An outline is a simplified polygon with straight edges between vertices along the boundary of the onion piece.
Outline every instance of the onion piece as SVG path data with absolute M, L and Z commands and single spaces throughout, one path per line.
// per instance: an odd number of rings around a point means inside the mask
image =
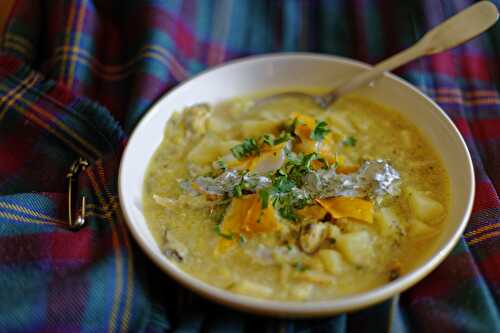
M 290 143 L 289 142 L 275 146 L 272 150 L 264 152 L 260 155 L 255 158 L 250 169 L 253 173 L 258 174 L 267 174 L 275 171 L 281 168 L 284 164 L 286 160 L 286 149 L 289 149 Z

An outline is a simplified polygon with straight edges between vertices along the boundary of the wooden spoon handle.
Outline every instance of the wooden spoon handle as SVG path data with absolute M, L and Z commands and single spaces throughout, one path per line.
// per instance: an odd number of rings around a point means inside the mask
M 328 94 L 325 98 L 332 96 L 332 100 L 337 97 L 348 93 L 355 89 L 372 81 L 386 71 L 392 70 L 417 58 L 422 56 L 440 52 L 456 46 L 465 42 L 485 31 L 497 21 L 499 15 L 496 6 L 489 1 L 481 1 L 467 8 L 430 30 L 414 45 L 402 51 L 379 63 L 372 68 L 357 75 Z

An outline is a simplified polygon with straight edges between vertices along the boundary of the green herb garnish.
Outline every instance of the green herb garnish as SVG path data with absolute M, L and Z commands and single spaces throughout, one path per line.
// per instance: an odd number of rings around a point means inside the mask
M 329 168 L 328 162 L 316 153 L 305 154 L 292 152 L 289 147 L 284 147 L 287 159 L 286 163 L 278 170 L 266 176 L 272 181 L 270 186 L 257 189 L 256 185 L 252 181 L 243 179 L 233 187 L 232 193 L 228 193 L 228 197 L 240 197 L 246 193 L 256 193 L 259 195 L 261 210 L 266 209 L 271 203 L 282 218 L 292 221 L 299 221 L 299 217 L 296 214 L 296 210 L 301 209 L 312 202 L 311 195 L 306 191 L 302 189 L 304 176 L 312 172 L 312 162 L 317 160 L 322 163 L 324 168 Z M 301 122 L 296 117 L 281 133 L 277 138 L 272 134 L 266 134 L 256 139 L 250 138 L 245 139 L 239 144 L 231 148 L 231 152 L 234 157 L 240 160 L 252 156 L 258 155 L 261 147 L 265 145 L 273 146 L 290 141 L 295 139 L 294 131 Z M 311 138 L 317 141 L 321 141 L 330 132 L 325 121 L 316 122 L 316 126 L 311 134 Z M 227 170 L 227 166 L 222 159 L 216 161 L 215 166 L 220 169 Z M 220 236 L 232 238 L 233 235 L 224 235 L 219 232 Z
M 246 239 L 243 235 L 239 235 L 239 241 L 240 245 L 244 245 L 242 244 L 246 243 L 247 240 Z
M 281 217 L 295 222 L 299 220 L 298 216 L 295 214 L 295 210 L 303 208 L 306 204 L 310 202 L 310 197 L 304 194 L 297 186 L 296 182 L 289 178 L 285 171 L 280 169 L 274 176 L 273 183 L 270 187 L 266 189 L 268 191 L 273 207 L 277 209 Z
M 274 145 L 277 145 L 282 143 L 287 142 L 292 139 L 292 134 L 289 132 L 282 132 L 279 137 L 274 140 Z
M 262 138 L 263 145 L 264 144 L 268 144 L 266 145 L 273 146 L 275 143 L 275 139 L 273 135 L 271 134 L 265 134 Z
M 266 134 L 262 136 L 258 141 L 263 143 L 261 144 L 265 144 L 271 146 L 275 146 L 285 142 L 287 142 L 293 138 L 292 134 L 291 133 L 286 131 L 282 131 L 278 137 L 276 138 L 271 134 Z
M 291 191 L 296 185 L 294 182 L 289 179 L 288 178 L 286 174 L 279 174 L 273 179 L 273 184 L 271 188 L 272 193 L 275 194 L 287 192 Z
M 278 211 L 280 215 L 280 216 L 288 220 L 295 222 L 299 221 L 299 219 L 297 215 L 295 213 L 295 208 L 290 205 L 284 205 L 284 206 L 279 208 Z
M 215 162 L 215 163 L 218 169 L 220 169 L 224 171 L 228 170 L 227 169 L 227 165 L 225 161 L 222 159 L 220 159 Z
M 342 142 L 344 143 L 342 144 L 347 145 L 353 147 L 356 145 L 357 141 L 356 137 L 350 136 Z
M 304 155 L 301 153 L 297 154 L 292 152 L 287 152 L 287 162 L 285 166 L 288 177 L 298 185 L 302 185 L 302 180 L 305 175 L 312 171 L 311 166 L 312 161 L 320 159 L 317 153 L 312 153 Z
M 232 148 L 231 147 L 231 152 L 235 158 L 240 159 L 238 160 L 244 159 L 244 158 L 249 156 L 256 155 L 260 152 L 260 150 L 255 139 L 250 139 L 246 138 L 248 139 L 244 139 L 242 143 L 237 145 Z
M 294 134 L 296 128 L 299 123 L 299 122 L 298 118 L 294 118 L 291 124 L 286 127 L 286 131 L 292 135 Z
M 315 127 L 312 132 L 310 136 L 310 138 L 314 140 L 315 141 L 320 141 L 324 139 L 324 138 L 330 131 L 327 126 L 328 126 L 326 122 L 322 121 L 318 122 L 317 122 Z
M 268 206 L 269 199 L 270 195 L 269 191 L 267 189 L 263 189 L 259 191 L 260 201 L 261 207 L 262 209 L 266 209 Z
M 241 184 L 237 184 L 239 185 L 234 186 L 233 191 L 233 196 L 236 197 L 241 197 L 242 195 L 242 186 Z
M 220 236 L 226 239 L 231 240 L 235 237 L 234 236 L 233 234 L 227 234 L 223 233 L 220 227 L 220 224 L 216 224 L 215 228 L 215 232 Z

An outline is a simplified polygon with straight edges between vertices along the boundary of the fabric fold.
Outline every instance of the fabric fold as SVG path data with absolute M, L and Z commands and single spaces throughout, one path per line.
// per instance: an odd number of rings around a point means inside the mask
M 0 58 L 0 128 L 2 143 L 0 147 L 0 234 L 2 245 L 0 252 L 0 283 L 3 287 L 0 293 L 0 331 L 36 331 L 41 328 L 55 332 L 63 327 L 73 331 L 82 326 L 95 331 L 162 331 L 169 325 L 162 306 L 154 302 L 144 278 L 140 279 L 135 262 L 144 260 L 141 252 L 136 249 L 129 236 L 118 204 L 116 178 L 121 152 L 127 140 L 124 132 L 108 111 L 97 103 L 81 96 L 76 96 L 64 86 L 43 76 L 15 57 L 3 54 Z M 79 176 L 77 183 L 77 201 L 86 196 L 86 225 L 79 231 L 70 231 L 67 222 L 67 173 L 72 162 L 79 157 L 87 159 L 90 164 Z M 14 298 L 18 300 L 13 307 L 11 302 Z

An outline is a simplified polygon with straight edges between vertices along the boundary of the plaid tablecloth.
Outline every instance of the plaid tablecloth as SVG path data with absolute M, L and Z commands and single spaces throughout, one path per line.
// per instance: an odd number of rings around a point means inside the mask
M 307 51 L 341 55 L 373 63 L 411 44 L 430 28 L 474 1 L 468 0 L 352 0 L 296 1 L 234 0 L 207 1 L 63 0 L 17 0 L 1 43 L 0 68 L 0 331 L 19 332 L 190 331 L 385 332 L 460 332 L 500 332 L 498 304 L 500 300 L 500 98 L 500 27 L 496 26 L 487 33 L 459 48 L 411 63 L 397 72 L 439 103 L 459 128 L 472 154 L 477 180 L 477 192 L 473 213 L 463 238 L 450 256 L 428 277 L 399 297 L 362 311 L 323 319 L 297 320 L 260 317 L 240 313 L 206 301 L 180 287 L 159 271 L 138 249 L 126 230 L 117 200 L 116 179 L 120 154 L 134 125 L 157 98 L 181 81 L 206 68 L 239 57 L 266 52 Z M 78 179 L 80 191 L 87 196 L 88 226 L 75 234 L 66 229 L 66 173 L 71 163 L 81 155 L 92 163 Z

